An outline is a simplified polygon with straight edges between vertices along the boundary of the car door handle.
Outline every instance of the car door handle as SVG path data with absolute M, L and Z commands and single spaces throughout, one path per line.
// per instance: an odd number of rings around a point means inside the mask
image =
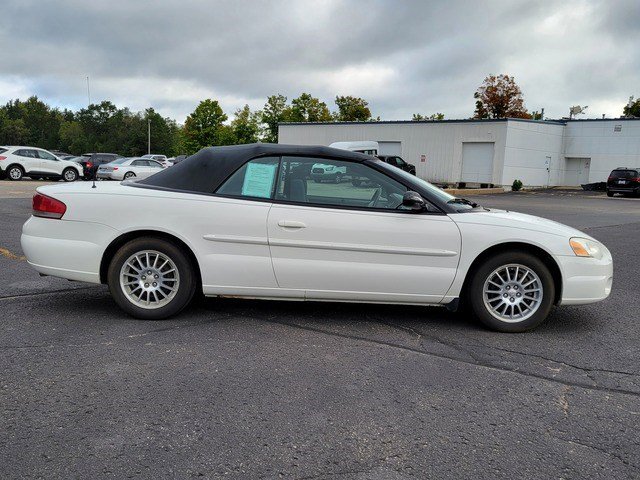
M 278 222 L 278 226 L 285 228 L 299 229 L 300 228 L 306 228 L 306 224 L 302 222 L 297 221 L 285 220 L 281 220 L 279 221 Z

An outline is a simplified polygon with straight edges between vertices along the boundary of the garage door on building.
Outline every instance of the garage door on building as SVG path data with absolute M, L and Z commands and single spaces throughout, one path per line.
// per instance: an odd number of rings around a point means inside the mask
M 589 181 L 590 158 L 566 158 L 564 181 L 564 185 L 569 186 L 576 186 L 588 183 Z
M 476 183 L 493 183 L 493 168 L 494 146 L 494 142 L 464 142 L 462 150 L 462 167 L 461 182 Z
M 378 141 L 379 149 L 378 153 L 381 155 L 396 156 L 402 156 L 402 146 L 401 142 L 397 141 Z

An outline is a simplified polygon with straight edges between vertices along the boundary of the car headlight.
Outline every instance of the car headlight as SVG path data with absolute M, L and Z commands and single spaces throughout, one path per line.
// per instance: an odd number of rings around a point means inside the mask
M 576 256 L 583 257 L 591 257 L 599 260 L 603 258 L 604 253 L 602 245 L 595 241 L 583 238 L 573 237 L 575 238 L 571 238 L 569 242 L 572 249 Z

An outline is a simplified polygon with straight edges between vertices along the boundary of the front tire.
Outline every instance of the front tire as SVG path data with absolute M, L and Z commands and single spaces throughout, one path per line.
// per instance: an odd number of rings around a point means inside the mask
M 481 265 L 475 273 L 470 285 L 469 298 L 472 311 L 479 320 L 490 329 L 502 332 L 522 332 L 535 328 L 545 320 L 552 309 L 555 296 L 555 284 L 549 268 L 536 256 L 526 253 L 514 251 L 509 251 L 494 256 Z
M 130 241 L 121 247 L 113 257 L 108 270 L 108 286 L 115 301 L 125 312 L 136 318 L 146 320 L 161 320 L 177 314 L 189 304 L 195 293 L 197 283 L 195 274 L 196 270 L 188 256 L 175 246 L 167 241 L 156 237 L 142 237 Z
M 74 169 L 72 168 L 68 168 L 63 171 L 63 172 L 62 176 L 65 182 L 72 182 L 76 181 L 79 177 L 79 176 L 78 172 Z

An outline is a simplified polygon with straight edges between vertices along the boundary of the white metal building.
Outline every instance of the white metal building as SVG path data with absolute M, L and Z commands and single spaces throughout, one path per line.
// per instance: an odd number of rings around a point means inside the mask
M 623 119 L 540 121 L 514 119 L 494 120 L 392 121 L 279 124 L 279 142 L 284 144 L 327 145 L 339 141 L 373 140 L 379 142 L 380 154 L 401 156 L 406 161 L 416 165 L 417 175 L 432 182 L 456 184 L 461 182 L 510 186 L 516 178 L 528 186 L 576 185 L 606 180 L 611 170 L 619 166 L 640 167 L 640 119 Z

